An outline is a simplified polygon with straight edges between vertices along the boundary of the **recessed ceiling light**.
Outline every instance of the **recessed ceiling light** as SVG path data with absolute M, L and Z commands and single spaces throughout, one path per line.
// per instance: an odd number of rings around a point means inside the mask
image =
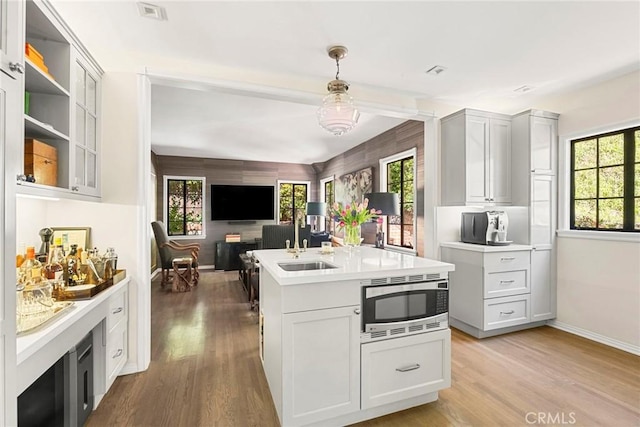
M 163 7 L 148 3 L 140 2 L 136 2 L 140 16 L 148 18 L 162 21 L 167 20 L 166 10 Z
M 526 85 L 523 86 L 513 90 L 515 91 L 513 92 L 521 93 L 525 93 L 533 90 L 536 88 Z
M 433 75 L 438 75 L 442 73 L 446 70 L 446 68 L 442 66 L 437 65 L 426 71 L 426 74 Z

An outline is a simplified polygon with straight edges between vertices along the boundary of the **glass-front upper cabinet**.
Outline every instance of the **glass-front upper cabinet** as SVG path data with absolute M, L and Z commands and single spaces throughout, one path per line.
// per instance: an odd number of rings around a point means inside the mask
M 99 115 L 100 81 L 98 75 L 80 53 L 76 51 L 74 71 L 75 91 L 74 116 L 75 120 L 74 133 L 74 181 L 72 185 L 72 190 L 89 195 L 99 195 L 99 180 L 100 172 L 99 151 L 100 147 L 99 134 Z
M 24 69 L 22 49 L 23 32 L 24 30 L 22 17 L 24 8 L 24 2 L 8 0 L 0 0 L 0 70 L 13 79 L 17 79 L 19 74 L 24 74 Z

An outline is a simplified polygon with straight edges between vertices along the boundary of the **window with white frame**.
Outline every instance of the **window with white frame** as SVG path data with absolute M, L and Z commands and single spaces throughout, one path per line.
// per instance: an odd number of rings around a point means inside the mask
M 172 237 L 197 238 L 205 237 L 204 207 L 205 205 L 205 177 L 164 176 L 164 219 L 166 226 L 168 235 Z
M 335 201 L 334 180 L 334 176 L 320 180 L 321 190 L 321 200 L 326 203 L 329 209 Z M 334 222 L 328 214 L 324 219 L 322 227 L 323 230 L 332 233 L 333 229 Z
M 630 128 L 572 140 L 570 146 L 570 228 L 576 230 L 623 231 L 640 232 L 640 126 Z
M 400 201 L 400 215 L 386 217 L 386 228 L 385 245 L 393 247 L 415 250 L 416 246 L 416 187 L 415 183 L 416 173 L 416 162 L 417 152 L 415 148 L 380 160 L 381 182 L 380 191 L 398 193 Z
M 300 209 L 304 211 L 306 210 L 306 204 L 309 199 L 310 181 L 278 181 L 278 220 L 280 224 L 293 224 L 295 217 L 295 212 Z

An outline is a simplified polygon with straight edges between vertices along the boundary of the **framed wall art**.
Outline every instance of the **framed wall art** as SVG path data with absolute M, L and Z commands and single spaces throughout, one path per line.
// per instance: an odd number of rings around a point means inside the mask
M 355 200 L 357 203 L 362 202 L 365 194 L 373 191 L 373 168 L 369 167 L 358 171 L 342 175 L 335 182 L 335 201 L 345 204 L 350 203 Z

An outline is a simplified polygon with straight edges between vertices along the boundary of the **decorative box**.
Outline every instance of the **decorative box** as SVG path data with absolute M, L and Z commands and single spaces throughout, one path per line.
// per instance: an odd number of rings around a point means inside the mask
M 35 183 L 52 186 L 57 186 L 57 149 L 50 145 L 35 139 L 25 139 L 24 162 L 24 175 L 32 174 L 35 178 Z

